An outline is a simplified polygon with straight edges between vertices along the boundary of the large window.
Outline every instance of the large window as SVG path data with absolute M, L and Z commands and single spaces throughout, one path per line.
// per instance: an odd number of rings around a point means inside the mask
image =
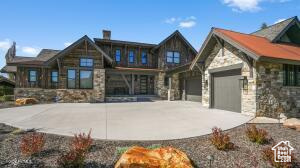
M 116 62 L 120 62 L 121 60 L 121 53 L 120 49 L 116 49 L 115 54 L 115 58 Z
M 300 66 L 298 65 L 289 65 L 285 64 L 283 67 L 284 73 L 283 78 L 285 87 L 286 86 L 300 86 Z
M 168 57 L 166 59 L 167 63 L 172 63 L 179 64 L 180 62 L 180 53 L 178 52 L 172 51 L 168 51 L 166 55 Z
M 81 58 L 80 61 L 80 66 L 83 67 L 93 67 L 93 59 L 89 58 Z
M 67 72 L 67 87 L 71 89 L 77 88 L 76 87 L 76 70 L 71 70 L 70 68 Z
M 35 70 L 29 70 L 28 79 L 29 82 L 36 82 L 37 80 L 37 71 Z
M 142 63 L 143 64 L 147 64 L 147 54 L 144 50 L 141 55 Z
M 80 71 L 80 88 L 83 89 L 92 89 L 93 87 L 93 71 L 81 70 Z
M 53 83 L 57 83 L 58 81 L 58 72 L 56 71 L 52 71 L 51 74 L 51 82 Z
M 129 56 L 128 60 L 129 58 L 129 63 L 134 63 L 134 51 L 132 50 L 129 51 L 129 55 L 128 58 Z

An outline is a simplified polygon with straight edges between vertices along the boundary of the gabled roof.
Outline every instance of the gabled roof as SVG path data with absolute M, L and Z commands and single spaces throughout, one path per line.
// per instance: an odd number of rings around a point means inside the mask
M 46 61 L 45 64 L 50 64 L 48 63 L 52 62 L 58 58 L 63 56 L 68 53 L 73 49 L 83 42 L 86 41 L 91 45 L 99 52 L 102 54 L 103 54 L 104 58 L 105 58 L 110 62 L 112 63 L 113 61 L 113 59 L 111 58 L 99 47 L 86 35 L 84 36 L 69 46 L 63 50 L 62 50 L 53 57 Z
M 138 46 L 149 47 L 153 47 L 157 46 L 156 44 L 144 43 L 138 42 L 126 41 L 118 40 L 104 39 L 98 38 L 94 38 L 94 40 L 95 42 L 104 43 L 122 44 L 129 45 Z
M 300 22 L 299 21 L 296 15 L 295 17 L 290 18 L 273 25 L 270 26 L 261 30 L 255 32 L 251 34 L 254 35 L 267 38 L 268 40 L 272 42 L 276 42 L 284 33 L 290 26 L 298 22 Z
M 13 81 L 3 76 L 0 76 L 0 83 L 4 82 L 7 83 L 12 84 L 10 85 L 15 85 L 15 81 Z
M 46 61 L 53 57 L 60 52 L 60 50 L 46 49 L 42 49 L 39 54 L 38 54 L 36 58 L 41 61 Z
M 212 28 L 212 29 L 202 46 L 199 52 L 194 60 L 191 65 L 190 69 L 194 68 L 197 63 L 201 62 L 203 63 L 209 54 L 208 54 L 214 47 L 217 43 L 216 38 L 220 38 L 238 49 L 254 59 L 259 61 L 264 60 L 274 61 L 287 62 L 291 63 L 300 64 L 300 46 L 278 43 L 274 43 L 270 42 L 267 38 L 254 35 L 250 34 L 246 34 L 223 29 L 216 28 Z
M 197 54 L 197 51 L 195 49 L 186 39 L 177 29 L 176 31 L 171 34 L 171 35 L 166 38 L 155 47 L 152 49 L 155 50 L 159 48 L 169 40 L 175 36 L 177 35 L 178 36 L 184 41 L 187 46 L 191 48 L 194 53 Z
M 15 66 L 9 66 L 7 65 L 3 67 L 0 71 L 2 73 L 13 73 L 17 72 L 17 67 Z

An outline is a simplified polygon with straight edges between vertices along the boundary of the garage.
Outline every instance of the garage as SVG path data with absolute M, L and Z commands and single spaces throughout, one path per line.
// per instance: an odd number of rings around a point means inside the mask
M 194 101 L 201 102 L 202 96 L 201 98 L 202 92 L 202 88 L 201 86 L 202 82 L 201 77 L 196 77 L 192 78 L 186 79 L 186 100 L 189 101 Z
M 241 95 L 240 82 L 239 82 L 241 78 L 241 69 L 231 69 L 233 70 L 229 70 L 218 72 L 211 73 L 212 77 L 212 107 L 218 109 L 231 111 L 236 112 L 241 112 Z

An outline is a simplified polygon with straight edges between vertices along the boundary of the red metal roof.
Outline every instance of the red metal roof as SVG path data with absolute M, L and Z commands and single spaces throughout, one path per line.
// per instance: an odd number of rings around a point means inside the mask
M 220 29 L 215 27 L 215 31 L 222 34 L 227 37 L 251 52 L 259 56 L 275 58 L 293 60 L 300 61 L 300 46 L 291 45 L 279 43 L 272 43 L 267 39 L 263 37 L 235 32 L 228 30 Z

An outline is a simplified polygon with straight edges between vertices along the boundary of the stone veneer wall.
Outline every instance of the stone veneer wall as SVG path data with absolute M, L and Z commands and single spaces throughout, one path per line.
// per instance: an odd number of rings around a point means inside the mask
M 256 109 L 256 89 L 255 80 L 256 76 L 255 73 L 256 73 L 254 68 L 253 73 L 254 74 L 252 78 L 250 77 L 250 73 L 248 65 L 244 62 L 242 57 L 240 53 L 234 47 L 227 43 L 225 43 L 223 49 L 218 45 L 217 44 L 208 57 L 205 63 L 205 72 L 202 77 L 202 102 L 203 106 L 210 107 L 210 103 L 209 98 L 210 100 L 210 90 L 211 90 L 210 86 L 211 82 L 209 79 L 210 79 L 210 75 L 208 71 L 210 69 L 218 68 L 231 65 L 243 63 L 242 74 L 242 76 L 247 76 L 248 80 L 248 89 L 246 90 L 242 90 L 241 100 L 242 106 L 242 113 L 244 114 L 251 115 L 255 115 Z
M 262 62 L 258 62 L 256 66 L 258 74 L 257 77 L 257 116 L 264 116 L 276 118 L 280 112 L 285 112 L 286 117 L 300 117 L 300 87 L 289 87 L 283 86 L 283 64 Z
M 28 97 L 35 98 L 40 101 L 44 102 L 48 101 L 53 101 L 57 98 L 58 102 L 104 102 L 105 100 L 105 70 L 103 69 L 94 69 L 94 78 L 93 89 L 52 89 L 30 88 L 15 88 L 15 98 L 23 98 Z
M 166 74 L 162 72 L 159 72 L 158 75 L 155 76 L 155 94 L 162 98 L 163 99 L 167 99 L 168 97 L 168 87 L 164 85 L 164 81 Z
M 41 102 L 53 102 L 55 99 L 57 95 L 56 93 L 56 89 L 50 89 L 32 88 L 15 88 L 14 91 L 15 99 L 22 98 L 35 98 Z

